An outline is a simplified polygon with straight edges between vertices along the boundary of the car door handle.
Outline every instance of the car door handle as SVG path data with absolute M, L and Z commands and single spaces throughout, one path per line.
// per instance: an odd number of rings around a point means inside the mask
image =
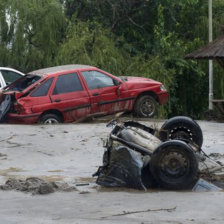
M 92 94 L 94 95 L 92 96 L 98 96 L 100 94 L 96 92 Z
M 60 99 L 55 99 L 55 102 L 60 102 L 62 100 Z

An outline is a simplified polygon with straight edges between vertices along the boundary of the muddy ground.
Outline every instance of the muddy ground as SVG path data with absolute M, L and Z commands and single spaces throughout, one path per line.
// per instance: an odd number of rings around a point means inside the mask
M 102 141 L 111 130 L 102 123 L 86 123 L 49 126 L 33 125 L 1 125 L 0 134 L 0 186 L 8 180 L 20 179 L 19 184 L 25 184 L 24 192 L 13 190 L 0 190 L 0 223 L 5 224 L 19 223 L 23 224 L 80 223 L 171 223 L 185 224 L 192 223 L 223 223 L 224 217 L 224 192 L 212 192 L 168 191 L 154 190 L 145 192 L 127 189 L 106 189 L 95 185 L 95 180 L 91 176 L 102 163 L 102 156 L 103 152 Z M 224 123 L 198 121 L 204 133 L 204 143 L 202 147 L 207 154 L 212 154 L 213 159 L 224 162 Z M 49 194 L 40 194 L 34 189 L 29 190 L 30 177 L 37 177 L 48 183 L 54 183 L 54 191 Z M 145 123 L 159 127 L 162 123 L 158 121 L 152 122 L 143 121 Z M 37 183 L 36 179 L 30 179 Z M 45 187 L 45 183 L 40 181 Z

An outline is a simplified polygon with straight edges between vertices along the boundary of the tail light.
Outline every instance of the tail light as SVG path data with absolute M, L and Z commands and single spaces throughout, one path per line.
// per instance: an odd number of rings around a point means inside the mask
M 25 110 L 24 109 L 23 105 L 20 104 L 16 101 L 14 104 L 14 110 L 17 114 L 21 114 L 24 113 Z

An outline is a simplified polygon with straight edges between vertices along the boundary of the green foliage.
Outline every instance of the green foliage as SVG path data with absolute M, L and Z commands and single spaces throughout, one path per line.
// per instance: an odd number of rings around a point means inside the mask
M 66 23 L 66 19 L 63 13 L 61 4 L 55 0 L 16 0 L 18 1 L 10 0 L 5 1 L 1 0 L 1 30 L 0 43 L 5 46 L 5 49 L 0 49 L 1 56 L 6 59 L 1 65 L 13 66 L 22 70 L 28 71 L 34 68 L 38 68 L 52 65 L 54 58 L 57 53 L 58 44 L 63 36 Z
M 123 67 L 125 63 L 125 54 L 116 46 L 112 36 L 110 32 L 106 29 L 101 27 L 98 23 L 90 22 L 85 22 L 77 21 L 70 24 L 67 31 L 66 37 L 63 43 L 60 48 L 57 58 L 57 64 L 71 64 L 69 63 L 78 64 L 87 64 L 99 67 L 116 74 L 123 74 Z
M 116 75 L 141 76 L 155 79 L 161 82 L 168 88 L 170 95 L 169 103 L 160 109 L 159 117 L 167 117 L 180 114 L 187 115 L 197 118 L 201 118 L 208 105 L 208 61 L 198 62 L 184 59 L 185 55 L 208 43 L 208 1 L 200 0 L 90 0 L 0 0 L 0 66 L 11 66 L 24 71 L 28 71 L 43 67 L 62 64 L 78 63 L 96 66 Z M 214 0 L 213 6 L 214 39 L 220 34 L 219 26 L 224 24 L 224 0 Z M 224 79 L 223 70 L 215 63 L 214 70 L 214 93 L 216 98 L 224 98 Z

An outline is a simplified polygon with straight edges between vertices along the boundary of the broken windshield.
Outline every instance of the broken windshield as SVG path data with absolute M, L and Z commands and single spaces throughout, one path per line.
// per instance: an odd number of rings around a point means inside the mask
M 41 79 L 41 76 L 33 75 L 26 75 L 22 77 L 16 81 L 9 85 L 4 88 L 4 90 L 9 91 L 22 91 L 24 90 L 36 82 Z

